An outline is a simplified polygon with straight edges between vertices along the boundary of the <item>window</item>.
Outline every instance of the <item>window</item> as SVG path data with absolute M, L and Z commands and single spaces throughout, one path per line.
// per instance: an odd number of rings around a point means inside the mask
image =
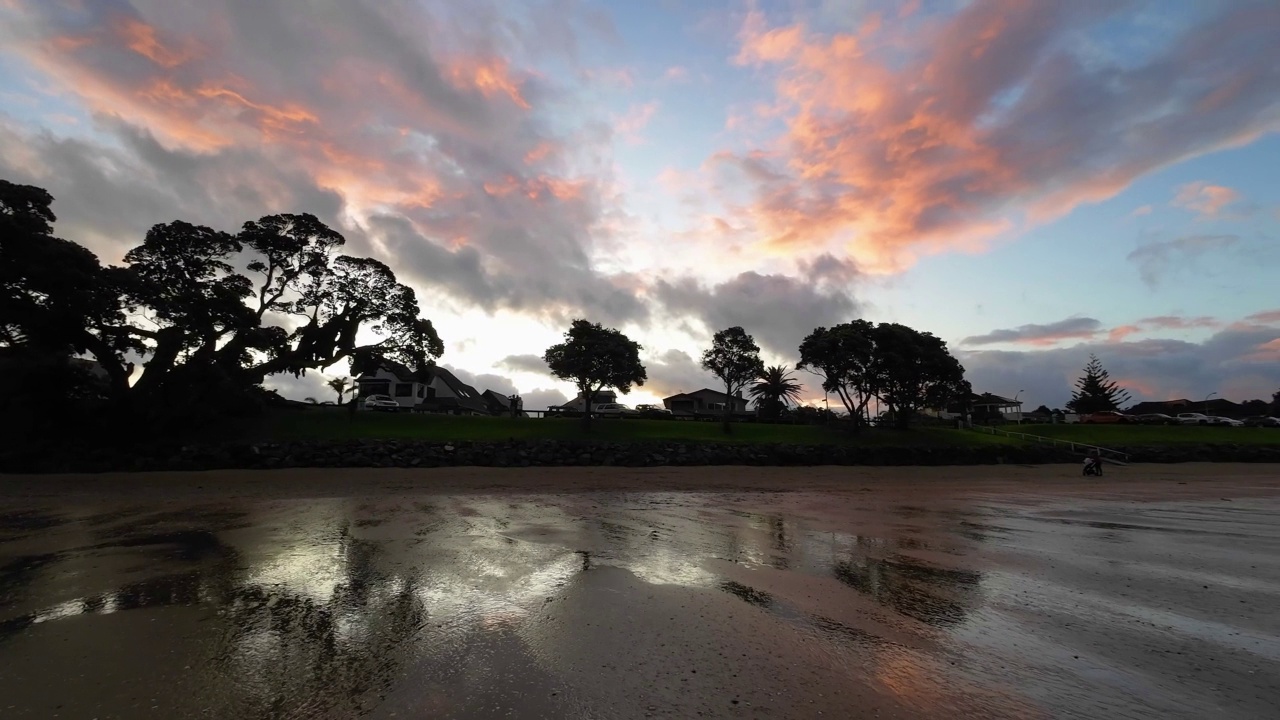
M 419 399 L 423 398 L 425 393 L 424 386 L 420 385 L 419 384 L 417 392 L 417 396 Z
M 377 394 L 386 395 L 390 394 L 389 381 L 368 381 L 361 382 L 359 387 L 361 396 L 365 396 Z
M 413 383 L 396 383 L 395 390 L 395 397 L 413 397 Z
M 436 394 L 436 387 L 426 387 L 426 397 L 429 399 L 435 399 L 437 395 Z

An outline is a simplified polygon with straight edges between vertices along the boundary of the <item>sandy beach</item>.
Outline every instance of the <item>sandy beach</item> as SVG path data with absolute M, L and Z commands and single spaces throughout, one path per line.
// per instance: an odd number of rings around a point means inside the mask
M 1280 700 L 1280 468 L 1268 465 L 1111 466 L 1104 478 L 1082 478 L 1075 466 L 995 467 L 310 470 L 0 478 L 0 717 L 329 717 L 532 718 L 753 717 L 1007 718 L 1269 718 Z

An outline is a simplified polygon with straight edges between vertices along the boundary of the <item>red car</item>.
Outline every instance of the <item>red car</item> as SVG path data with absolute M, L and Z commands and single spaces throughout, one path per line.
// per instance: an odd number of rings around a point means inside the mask
M 1131 422 L 1131 418 L 1123 413 L 1112 411 L 1102 411 L 1080 416 L 1080 423 L 1101 424 L 1106 424 L 1111 423 L 1122 424 Z

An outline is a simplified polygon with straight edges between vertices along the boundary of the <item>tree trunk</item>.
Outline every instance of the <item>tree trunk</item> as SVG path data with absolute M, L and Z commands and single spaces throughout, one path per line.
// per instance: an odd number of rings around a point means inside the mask
M 734 404 L 733 403 L 732 386 L 726 382 L 726 394 L 728 398 L 724 406 L 723 415 L 723 432 L 727 434 L 731 434 L 731 415 Z

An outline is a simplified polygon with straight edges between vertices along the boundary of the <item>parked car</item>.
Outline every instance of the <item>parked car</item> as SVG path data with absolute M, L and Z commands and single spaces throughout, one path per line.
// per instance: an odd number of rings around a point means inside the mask
M 626 416 L 635 416 L 638 412 L 625 405 L 618 403 L 602 403 L 593 406 L 592 413 L 600 417 L 615 417 L 620 418 Z
M 1123 424 L 1131 422 L 1131 418 L 1125 414 L 1115 411 L 1101 411 L 1088 414 L 1084 414 L 1080 416 L 1080 422 L 1088 424 Z
M 1216 416 L 1211 418 L 1213 419 L 1215 425 L 1234 427 L 1241 427 L 1245 424 L 1242 421 L 1225 417 Z
M 363 401 L 363 406 L 366 410 L 383 411 L 398 411 L 401 407 L 399 403 L 389 396 L 385 395 L 376 394 L 365 397 Z
M 641 404 L 636 406 L 635 411 L 640 417 L 661 419 L 666 418 L 670 418 L 672 415 L 671 411 L 660 405 L 646 404 Z
M 1158 413 L 1149 413 L 1136 416 L 1134 419 L 1137 423 L 1148 425 L 1176 425 L 1180 424 L 1177 418 L 1166 414 Z
M 1255 416 L 1244 418 L 1243 425 L 1250 427 L 1280 427 L 1280 418 L 1265 416 Z
M 1217 425 L 1216 418 L 1200 413 L 1190 413 L 1180 413 L 1177 417 L 1180 424 L 1187 425 Z

